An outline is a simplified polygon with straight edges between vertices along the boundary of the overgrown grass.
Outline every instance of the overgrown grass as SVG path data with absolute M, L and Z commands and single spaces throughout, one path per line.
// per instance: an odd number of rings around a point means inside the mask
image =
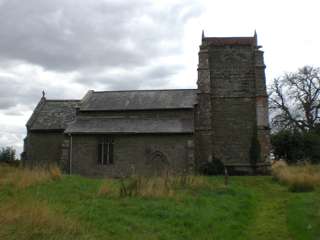
M 52 166 L 47 168 L 39 168 L 31 169 L 19 167 L 14 167 L 7 165 L 0 165 L 0 201 L 2 196 L 8 201 L 2 201 L 0 207 L 0 239 L 69 239 L 74 236 L 78 235 L 82 232 L 82 228 L 78 221 L 67 217 L 62 213 L 60 213 L 51 208 L 45 200 L 40 200 L 31 196 L 23 196 L 19 194 L 32 186 L 39 186 L 39 184 L 44 184 L 62 179 L 62 176 L 60 169 L 56 166 Z
M 0 224 L 1 228 L 0 233 L 0 239 L 52 239 L 52 235 L 56 239 L 67 239 L 73 236 L 81 234 L 81 225 L 76 221 L 66 217 L 60 213 L 60 214 L 51 209 L 46 202 L 31 199 L 26 201 L 21 202 L 13 200 L 13 201 L 3 204 L 0 208 Z
M 155 239 L 192 240 L 196 239 L 235 240 L 278 240 L 293 239 L 302 240 L 306 239 L 315 240 L 320 236 L 320 203 L 320 193 L 317 189 L 312 192 L 296 194 L 287 191 L 287 187 L 274 181 L 269 177 L 254 176 L 248 177 L 230 177 L 228 187 L 224 186 L 224 177 L 212 177 L 192 176 L 170 177 L 166 179 L 133 177 L 129 179 L 90 179 L 78 176 L 63 176 L 55 178 L 49 177 L 42 178 L 23 187 L 18 187 L 11 181 L 3 181 L 0 187 L 0 240 L 31 239 L 44 239 L 48 240 L 59 239 L 108 239 L 149 240 Z M 1 179 L 11 176 L 16 169 L 0 168 Z M 128 192 L 132 190 L 132 194 L 120 195 L 124 184 Z M 133 183 L 139 186 L 128 187 Z
M 275 179 L 280 182 L 289 186 L 289 190 L 293 192 L 297 192 L 312 191 L 318 186 L 320 186 L 320 166 L 315 165 L 311 165 L 307 163 L 303 165 L 297 165 L 291 166 L 287 165 L 284 161 L 279 161 L 274 163 L 272 167 L 272 174 Z
M 162 177 L 151 177 L 135 176 L 125 179 L 120 179 L 119 196 L 122 197 L 138 197 L 136 196 L 145 197 L 172 197 L 176 195 L 178 191 L 189 189 L 193 189 L 208 188 L 211 186 L 206 179 L 202 176 L 194 176 L 190 175 L 174 176 L 167 175 Z M 105 192 L 106 189 L 109 189 L 110 194 L 112 187 L 108 186 L 109 182 L 105 182 L 100 188 L 99 192 Z
M 8 184 L 21 189 L 26 188 L 35 184 L 47 182 L 47 181 L 60 179 L 62 175 L 60 169 L 56 166 L 51 166 L 47 168 L 39 168 L 31 169 L 19 167 L 13 167 L 6 165 L 0 165 L 0 186 Z

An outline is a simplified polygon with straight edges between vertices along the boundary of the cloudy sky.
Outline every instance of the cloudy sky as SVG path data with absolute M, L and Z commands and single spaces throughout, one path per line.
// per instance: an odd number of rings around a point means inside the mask
M 264 50 L 269 85 L 273 78 L 306 65 L 320 66 L 319 0 L 165 0 L 5 0 L 0 0 L 0 146 L 14 146 L 20 153 L 25 132 L 25 124 L 31 113 L 41 96 L 41 91 L 45 90 L 48 98 L 80 99 L 88 89 L 101 90 L 183 88 L 196 88 L 197 54 L 203 28 L 207 36 L 252 36 L 255 29 L 258 33 L 258 39 Z

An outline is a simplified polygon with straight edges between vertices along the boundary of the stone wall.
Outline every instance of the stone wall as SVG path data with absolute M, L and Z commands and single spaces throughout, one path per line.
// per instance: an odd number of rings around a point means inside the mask
M 196 165 L 198 169 L 201 169 L 203 165 L 213 160 L 212 143 L 212 108 L 211 85 L 210 74 L 209 57 L 209 53 L 208 49 L 204 46 L 200 46 L 199 56 L 198 73 L 198 82 L 197 80 L 198 88 L 197 103 L 195 113 L 194 127 L 195 131 L 195 149 Z
M 232 44 L 210 44 L 204 39 L 200 48 L 199 54 L 198 77 L 198 104 L 196 108 L 195 126 L 196 160 L 199 164 L 211 160 L 211 157 L 219 159 L 227 166 L 239 167 L 249 171 L 253 168 L 251 155 L 254 139 L 259 140 L 260 150 L 259 164 L 268 158 L 269 150 L 269 135 L 268 110 L 265 77 L 265 66 L 263 60 L 263 52 L 254 44 L 250 45 Z
M 168 171 L 174 173 L 192 169 L 194 166 L 192 134 L 150 135 L 145 135 L 140 134 L 136 135 L 118 135 L 112 136 L 114 144 L 114 164 L 108 165 L 99 165 L 97 161 L 98 159 L 98 144 L 101 136 L 97 135 L 72 135 L 72 173 L 88 176 L 99 176 L 118 177 L 122 175 L 126 176 L 133 174 L 145 175 L 164 174 Z M 153 162 L 153 158 L 155 153 L 161 153 L 165 158 L 166 163 L 161 164 Z
M 213 155 L 217 158 L 223 161 L 225 165 L 250 165 L 250 151 L 252 139 L 256 125 L 255 87 L 255 82 L 254 53 L 251 46 L 219 46 L 210 48 L 210 68 L 212 87 L 212 101 Z
M 255 54 L 256 63 L 255 67 L 256 83 L 256 101 L 257 123 L 257 132 L 258 138 L 260 145 L 260 161 L 261 163 L 269 161 L 270 145 L 270 135 L 268 106 L 268 97 L 266 89 L 266 82 L 265 69 L 266 67 L 264 63 L 263 54 L 261 50 L 256 49 Z
M 60 165 L 61 151 L 61 147 L 65 138 L 64 134 L 61 132 L 29 132 L 26 139 L 26 148 L 25 146 L 26 154 L 26 159 L 24 160 L 24 164 L 29 167 L 40 166 L 47 166 L 52 164 L 56 164 Z
M 214 156 L 218 159 L 222 160 L 226 165 L 248 165 L 250 159 L 249 155 L 251 146 L 252 139 L 256 125 L 255 124 L 255 105 L 254 98 L 218 98 L 214 99 L 213 110 L 213 145 L 212 145 Z

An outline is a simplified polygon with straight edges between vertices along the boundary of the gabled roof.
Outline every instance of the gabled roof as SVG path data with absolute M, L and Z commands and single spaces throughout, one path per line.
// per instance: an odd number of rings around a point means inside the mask
M 89 134 L 96 133 L 94 134 L 105 133 L 111 134 L 120 133 L 128 134 L 137 133 L 193 133 L 193 119 L 159 119 L 151 118 L 153 119 L 119 118 L 95 117 L 90 117 L 78 116 L 74 122 L 70 123 L 64 133 L 74 133 Z
M 196 97 L 197 89 L 175 89 L 173 90 L 145 90 L 123 91 L 105 91 L 101 92 L 89 91 L 86 95 L 81 102 L 80 107 L 80 111 L 107 111 L 130 110 L 139 110 L 162 109 L 174 109 L 193 108 L 196 101 Z
M 35 109 L 32 115 L 28 121 L 26 126 L 30 130 L 63 130 L 66 128 L 67 124 L 74 120 L 76 113 L 76 108 L 80 101 L 78 100 L 49 100 L 42 98 Z

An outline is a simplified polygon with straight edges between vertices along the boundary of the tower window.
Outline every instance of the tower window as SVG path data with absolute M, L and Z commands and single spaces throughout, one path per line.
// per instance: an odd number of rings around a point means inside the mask
M 113 139 L 109 137 L 104 137 L 99 141 L 98 146 L 98 164 L 101 165 L 109 165 L 114 163 L 113 154 Z

